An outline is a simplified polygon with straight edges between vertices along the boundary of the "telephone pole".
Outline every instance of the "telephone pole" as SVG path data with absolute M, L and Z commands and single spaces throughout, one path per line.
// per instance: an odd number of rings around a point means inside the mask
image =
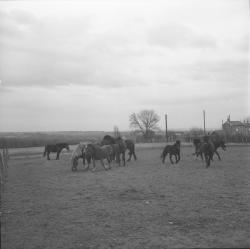
M 165 120 L 166 134 L 166 140 L 168 143 L 168 133 L 167 120 L 167 114 L 165 114 Z
M 203 122 L 204 136 L 206 133 L 206 120 L 205 117 L 206 119 L 205 114 L 205 110 L 203 110 Z

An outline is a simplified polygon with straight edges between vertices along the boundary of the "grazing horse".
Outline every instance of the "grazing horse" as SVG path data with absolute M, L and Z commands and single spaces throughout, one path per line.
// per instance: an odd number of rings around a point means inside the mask
M 59 156 L 62 150 L 65 148 L 69 151 L 69 145 L 66 143 L 59 143 L 55 144 L 51 144 L 45 145 L 45 150 L 43 156 L 45 157 L 47 153 L 47 160 L 50 160 L 49 153 L 50 155 L 50 151 L 51 152 L 57 153 L 56 160 L 60 159 L 59 158 Z
M 113 150 L 111 145 L 105 145 L 101 146 L 93 144 L 87 144 L 84 151 L 86 157 L 90 157 L 91 158 L 93 163 L 93 167 L 92 171 L 95 171 L 96 165 L 95 167 L 95 162 L 96 160 L 100 160 L 101 163 L 105 170 L 112 168 L 110 167 L 111 157 Z M 103 161 L 105 158 L 108 162 L 108 168 L 106 168 Z
M 166 145 L 161 155 L 162 161 L 162 163 L 165 163 L 165 158 L 169 153 L 169 157 L 172 164 L 173 164 L 172 156 L 174 155 L 175 157 L 176 165 L 180 160 L 180 144 L 181 144 L 179 140 L 178 140 L 172 145 Z
M 217 156 L 220 161 L 221 159 L 221 158 L 217 150 L 220 146 L 224 151 L 226 150 L 226 146 L 224 141 L 222 140 L 214 140 L 210 141 L 209 138 L 210 137 L 205 136 L 204 139 L 204 143 L 206 139 L 207 141 L 208 142 L 212 144 L 213 151 L 214 149 L 213 154 L 215 153 Z M 203 142 L 199 138 L 195 138 L 194 140 L 193 138 L 193 143 L 195 147 L 195 152 L 192 154 L 197 156 L 196 157 L 200 156 L 202 159 L 203 161 L 203 157 L 202 154 L 200 150 L 200 146 L 201 147 Z M 213 160 L 213 156 L 212 154 L 211 160 Z
M 125 152 L 127 148 L 126 145 L 125 141 L 120 137 L 116 138 L 113 138 L 113 137 L 109 135 L 105 135 L 101 142 L 101 145 L 109 145 L 113 146 L 113 150 L 114 148 L 112 159 L 114 159 L 115 157 L 117 164 L 118 162 L 120 167 L 120 160 L 121 162 L 120 155 L 122 155 L 123 166 L 125 166 Z
M 89 168 L 89 164 L 91 163 L 91 158 L 90 156 L 86 156 L 85 152 L 85 148 L 87 144 L 83 143 L 79 143 L 76 148 L 72 154 L 71 159 L 71 167 L 72 171 L 76 171 L 77 169 L 78 162 L 79 158 L 82 158 L 83 162 L 83 165 L 85 170 Z M 87 160 L 88 165 L 85 168 L 85 160 Z

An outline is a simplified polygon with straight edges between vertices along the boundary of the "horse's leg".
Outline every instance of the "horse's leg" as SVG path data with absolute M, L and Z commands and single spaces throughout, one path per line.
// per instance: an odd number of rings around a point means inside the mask
M 210 155 L 206 154 L 205 157 L 206 163 L 206 167 L 209 167 L 210 165 Z
M 203 159 L 204 161 L 203 154 L 201 151 L 199 154 L 203 162 Z
M 135 161 L 137 160 L 137 157 L 135 153 L 135 151 L 134 149 L 132 153 Z
M 110 155 L 108 159 L 109 169 L 111 169 L 111 165 L 112 159 L 111 161 L 111 157 Z
M 103 163 L 103 159 L 100 159 L 100 161 L 105 170 L 109 170 L 105 167 L 104 161 Z
M 173 154 L 169 153 L 169 158 L 171 162 L 171 164 L 173 164 L 172 155 Z
M 88 170 L 91 163 L 91 157 L 86 157 L 87 164 L 87 168 Z M 93 160 L 93 159 L 92 158 L 92 160 Z
M 76 158 L 73 160 L 72 171 L 76 171 L 77 169 L 77 159 Z
M 117 152 L 116 155 L 116 161 L 119 165 L 120 167 L 120 153 Z
M 132 152 L 130 150 L 128 154 L 129 156 L 129 157 L 127 161 L 128 163 L 130 161 L 132 156 Z
M 125 156 L 125 152 L 124 150 L 121 154 L 121 159 L 123 163 L 123 165 L 124 167 L 126 163 Z
M 83 165 L 84 167 L 86 163 L 85 160 L 86 158 L 84 154 L 83 157 Z
M 111 156 L 109 155 L 108 154 L 107 159 L 109 168 L 107 169 L 111 169 L 111 163 L 112 159 L 111 161 Z
M 57 160 L 59 160 L 59 157 L 60 151 L 57 151 L 56 161 Z
M 89 165 L 88 158 L 87 160 L 85 155 L 84 153 L 82 157 L 83 161 L 82 159 L 83 163 L 84 170 L 85 170 L 89 169 Z M 86 164 L 86 159 L 87 161 L 87 167 Z
M 165 158 L 167 154 L 163 152 L 162 155 L 162 162 L 164 165 L 165 161 Z
M 178 154 L 178 163 L 180 160 L 180 152 L 178 152 L 177 156 Z
M 218 152 L 216 151 L 213 152 L 217 155 L 217 156 L 220 161 L 221 159 L 221 158 Z
M 93 165 L 92 171 L 94 172 L 96 170 L 95 159 L 93 158 L 92 157 Z
M 175 158 L 175 162 L 177 165 L 178 161 L 177 154 L 174 154 Z

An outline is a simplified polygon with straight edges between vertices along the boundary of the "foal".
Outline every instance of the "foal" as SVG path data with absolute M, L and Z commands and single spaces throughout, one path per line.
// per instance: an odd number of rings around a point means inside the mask
M 162 163 L 165 163 L 165 158 L 169 153 L 169 157 L 172 164 L 174 163 L 172 159 L 173 154 L 175 157 L 175 163 L 177 164 L 180 160 L 180 141 L 178 140 L 172 145 L 166 145 L 161 155 L 162 161 Z

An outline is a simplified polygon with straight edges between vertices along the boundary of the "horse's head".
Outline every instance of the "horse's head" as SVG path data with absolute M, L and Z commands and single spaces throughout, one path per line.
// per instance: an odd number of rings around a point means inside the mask
M 175 144 L 179 149 L 181 144 L 180 140 L 176 140 Z
M 70 151 L 69 145 L 67 144 L 65 144 L 65 149 L 66 147 L 67 151 Z
M 93 156 L 95 152 L 95 148 L 93 144 L 87 144 L 85 147 L 83 152 L 84 152 L 87 157 L 92 157 Z
M 226 150 L 226 146 L 224 141 L 221 141 L 220 143 L 220 147 L 225 151 Z
M 198 138 L 194 138 L 193 141 L 193 143 L 195 147 L 201 144 L 201 140 Z
M 206 143 L 210 142 L 209 141 L 209 137 L 210 136 L 207 135 L 203 136 L 203 141 Z

